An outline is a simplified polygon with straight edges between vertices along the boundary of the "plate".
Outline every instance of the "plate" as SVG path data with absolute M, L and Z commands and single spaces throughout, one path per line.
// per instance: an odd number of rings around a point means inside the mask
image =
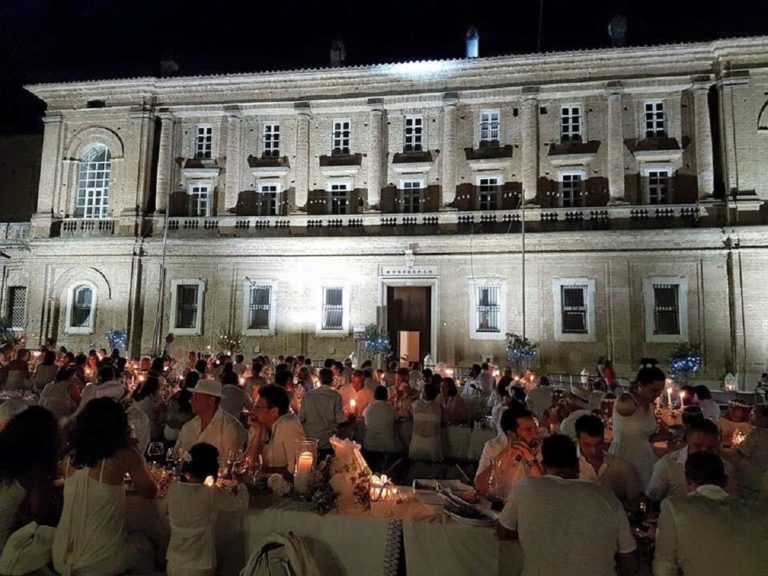
M 447 514 L 456 521 L 462 524 L 477 527 L 484 527 L 493 525 L 494 520 L 490 517 L 478 511 L 480 517 L 472 518 L 462 515 L 461 510 L 450 505 L 446 505 L 444 508 Z

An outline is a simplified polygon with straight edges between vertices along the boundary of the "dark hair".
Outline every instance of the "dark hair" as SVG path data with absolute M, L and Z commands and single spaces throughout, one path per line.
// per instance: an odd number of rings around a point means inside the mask
M 202 359 L 196 361 L 194 369 L 201 374 L 205 374 L 207 370 L 207 364 L 206 360 Z
M 56 359 L 56 352 L 50 350 L 45 352 L 43 359 L 41 363 L 43 365 L 52 365 L 55 363 Z
M 578 467 L 578 458 L 576 444 L 568 436 L 561 434 L 554 434 L 546 438 L 542 443 L 542 459 L 544 466 L 548 468 L 567 469 L 573 469 Z
M 75 372 L 75 368 L 65 367 L 58 370 L 55 377 L 56 382 L 66 381 L 71 379 Z
M 696 396 L 699 400 L 712 399 L 711 391 L 709 389 L 706 385 L 698 385 L 693 388 Z
M 133 391 L 132 398 L 133 400 L 138 402 L 158 392 L 160 387 L 159 384 L 159 379 L 155 376 L 148 376 L 146 380 Z
M 322 368 L 319 372 L 319 379 L 321 384 L 327 385 L 331 385 L 333 382 L 333 373 L 330 368 Z
M 260 361 L 255 361 L 252 363 L 251 370 L 252 376 L 259 376 L 263 368 L 263 366 Z
M 403 367 L 404 368 L 399 368 L 396 373 L 397 375 L 406 380 L 408 380 L 410 375 L 410 373 L 408 369 Z
M 275 373 L 274 378 L 274 383 L 279 386 L 286 387 L 293 380 L 293 376 L 291 372 L 283 370 L 284 371 L 279 371 Z
M 164 371 L 164 361 L 162 357 L 156 357 L 151 361 L 150 371 L 157 372 L 161 376 Z
M 688 428 L 688 435 L 692 434 L 695 432 L 699 432 L 704 434 L 719 436 L 719 430 L 717 424 L 710 420 L 702 417 L 702 418 L 693 418 Z
M 442 378 L 442 383 L 448 385 L 448 396 L 453 397 L 458 395 L 458 390 L 454 379 L 449 377 Z
M 98 379 L 99 383 L 104 383 L 114 379 L 115 375 L 113 366 L 108 365 L 104 365 L 99 368 L 98 373 Z
M 324 361 L 323 367 L 327 369 L 329 369 L 333 367 L 336 361 L 332 358 L 326 358 Z
M 60 433 L 57 419 L 51 411 L 40 406 L 31 406 L 12 418 L 0 434 L 0 484 L 9 484 L 30 475 L 40 474 L 52 480 L 57 475 L 57 466 L 60 448 Z
M 114 456 L 118 450 L 126 448 L 130 445 L 130 430 L 127 415 L 118 403 L 111 399 L 107 397 L 90 400 L 77 417 L 75 426 L 69 436 L 69 448 L 72 453 L 72 464 L 76 467 L 93 467 L 101 460 Z
M 74 358 L 74 362 L 79 365 L 81 366 L 86 364 L 87 360 L 87 356 L 85 354 L 79 353 L 81 354 L 77 354 Z
M 685 407 L 682 413 L 682 422 L 684 426 L 690 430 L 690 428 L 694 422 L 704 419 L 703 412 L 699 406 L 685 406 Z
M 688 481 L 699 486 L 707 484 L 712 484 L 723 487 L 727 484 L 727 477 L 722 459 L 717 454 L 705 452 L 701 452 L 688 455 L 685 465 L 685 476 Z
M 380 385 L 375 388 L 374 393 L 374 400 L 380 400 L 387 401 L 388 397 L 388 389 L 384 386 Z
M 344 370 L 344 365 L 342 362 L 338 361 L 335 361 L 333 365 L 337 370 L 342 371 Z
M 423 393 L 427 400 L 431 401 L 438 397 L 439 392 L 439 388 L 433 382 L 429 382 L 423 385 Z
M 222 385 L 239 385 L 239 377 L 234 371 L 230 370 L 231 371 L 226 371 L 221 374 L 220 379 Z M 228 366 L 232 366 L 229 363 Z
M 585 414 L 578 418 L 575 423 L 575 431 L 578 438 L 582 433 L 591 437 L 597 437 L 604 438 L 604 425 L 601 419 L 597 415 L 591 414 Z
M 279 373 L 284 371 L 291 372 L 291 366 L 287 363 L 279 363 L 275 368 L 275 374 Z
M 526 394 L 524 389 L 520 386 L 512 385 L 508 387 L 507 391 L 511 398 L 523 404 L 524 406 L 526 399 Z
M 235 357 L 236 362 L 238 363 L 242 363 L 244 359 L 244 355 L 242 354 L 237 354 Z
M 117 376 L 121 376 L 123 374 L 125 367 L 127 363 L 127 358 L 123 357 L 119 357 L 116 359 L 115 366 L 116 374 Z
M 641 367 L 636 376 L 635 383 L 638 386 L 645 386 L 657 381 L 664 381 L 666 377 L 662 370 L 656 366 L 656 360 L 648 358 L 643 358 L 641 361 Z
M 288 413 L 290 405 L 290 399 L 288 393 L 285 388 L 278 385 L 268 385 L 260 388 L 259 393 L 259 397 L 265 399 L 269 408 L 277 408 L 280 415 Z
M 488 362 L 483 362 L 481 366 L 482 371 L 483 370 L 487 370 L 490 366 Z
M 197 443 L 190 448 L 188 452 L 191 461 L 183 461 L 181 471 L 186 475 L 204 479 L 209 476 L 213 476 L 215 480 L 218 475 L 219 466 L 218 462 L 219 454 L 218 450 L 215 446 L 205 443 Z
M 500 421 L 500 427 L 504 433 L 513 432 L 517 431 L 519 420 L 523 418 L 533 418 L 532 412 L 526 409 L 515 407 L 510 407 L 503 412 Z

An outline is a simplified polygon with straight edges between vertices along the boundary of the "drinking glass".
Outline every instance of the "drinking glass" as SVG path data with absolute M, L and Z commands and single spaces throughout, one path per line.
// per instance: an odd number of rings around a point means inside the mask
M 161 457 L 165 454 L 165 448 L 163 442 L 149 442 L 147 449 L 147 454 L 152 461 L 155 462 Z
M 227 452 L 227 471 L 230 476 L 235 472 L 235 469 L 240 463 L 243 459 L 243 449 L 229 449 Z
M 181 450 L 174 447 L 167 449 L 166 457 L 166 461 L 170 467 L 174 472 L 178 472 L 178 468 L 182 458 Z

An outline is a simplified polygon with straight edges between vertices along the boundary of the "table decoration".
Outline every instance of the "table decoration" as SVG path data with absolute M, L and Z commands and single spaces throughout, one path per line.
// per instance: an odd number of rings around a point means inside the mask
M 317 439 L 296 440 L 298 447 L 298 456 L 294 472 L 294 486 L 297 492 L 302 494 L 306 494 L 312 482 L 317 457 L 318 443 Z
M 331 472 L 330 485 L 337 494 L 339 508 L 346 509 L 360 504 L 367 510 L 370 506 L 369 491 L 370 485 L 371 471 L 361 453 L 359 444 L 348 439 L 342 439 L 334 436 L 329 439 L 335 455 L 331 462 Z
M 387 475 L 383 474 L 381 476 L 374 474 L 370 476 L 369 485 L 369 498 L 371 511 L 374 517 L 387 517 L 392 515 L 392 505 L 396 502 L 398 491 Z

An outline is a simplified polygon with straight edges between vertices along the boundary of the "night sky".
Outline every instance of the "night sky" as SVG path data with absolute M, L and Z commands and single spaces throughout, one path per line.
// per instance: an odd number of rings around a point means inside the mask
M 481 30 L 481 56 L 535 52 L 538 17 L 538 0 L 475 1 L 465 0 L 380 0 L 376 2 L 281 0 L 270 2 L 255 0 L 246 5 L 227 0 L 0 0 L 0 133 L 40 131 L 41 105 L 19 88 L 24 83 L 148 75 L 157 75 L 162 54 L 173 55 L 181 67 L 181 75 L 327 66 L 330 40 L 339 35 L 345 40 L 348 65 L 419 59 L 463 57 L 465 29 L 472 23 Z M 627 44 L 634 45 L 703 40 L 730 36 L 768 34 L 768 0 L 544 0 L 543 49 L 548 51 L 609 46 L 606 23 L 618 12 L 628 17 Z

